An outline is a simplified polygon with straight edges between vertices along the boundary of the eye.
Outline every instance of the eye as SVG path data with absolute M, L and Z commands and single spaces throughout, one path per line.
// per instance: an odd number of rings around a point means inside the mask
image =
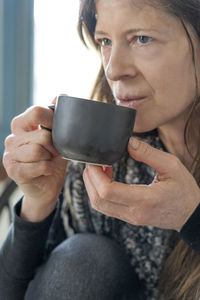
M 106 38 L 101 38 L 103 39 L 98 39 L 97 41 L 100 46 L 103 47 L 108 47 L 112 45 L 112 43 L 110 39 Z
M 138 36 L 137 39 L 140 44 L 146 44 L 152 41 L 154 39 L 152 37 L 144 36 Z

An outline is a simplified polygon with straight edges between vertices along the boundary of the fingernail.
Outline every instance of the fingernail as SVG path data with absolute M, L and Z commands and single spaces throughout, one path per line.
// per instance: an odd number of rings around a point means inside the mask
M 131 137 L 129 141 L 131 147 L 135 150 L 137 150 L 139 146 L 139 141 L 135 138 Z

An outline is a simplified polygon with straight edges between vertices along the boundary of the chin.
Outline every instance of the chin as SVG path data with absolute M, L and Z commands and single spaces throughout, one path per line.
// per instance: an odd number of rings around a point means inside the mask
M 143 123 L 143 126 L 137 126 L 137 124 L 135 124 L 134 127 L 134 133 L 139 134 L 150 132 L 156 129 L 158 128 L 155 126 L 145 126 Z

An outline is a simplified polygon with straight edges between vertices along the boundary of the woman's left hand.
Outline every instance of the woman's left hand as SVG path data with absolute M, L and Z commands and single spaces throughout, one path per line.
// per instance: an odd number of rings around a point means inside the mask
M 114 181 L 112 177 L 112 168 L 107 168 L 91 165 L 87 165 L 83 175 L 86 188 L 93 208 L 98 211 L 106 215 L 117 218 L 134 225 L 148 225 L 168 229 L 173 229 L 179 231 L 189 218 L 200 202 L 200 190 L 194 178 L 191 174 L 176 156 L 159 150 L 152 147 L 146 143 L 133 138 L 131 138 L 128 148 L 129 153 L 135 160 L 143 162 L 147 164 L 156 170 L 157 174 L 151 185 L 129 185 Z

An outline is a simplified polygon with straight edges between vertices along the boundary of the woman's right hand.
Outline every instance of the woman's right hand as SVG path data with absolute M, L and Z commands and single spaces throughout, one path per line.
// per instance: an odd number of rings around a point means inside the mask
M 51 213 L 55 207 L 57 199 L 63 187 L 66 171 L 67 161 L 61 158 L 59 154 L 52 144 L 51 132 L 47 130 L 41 129 L 41 126 L 52 129 L 53 111 L 47 108 L 37 106 L 33 106 L 20 115 L 14 118 L 11 124 L 11 130 L 12 134 L 5 139 L 5 150 L 3 158 L 3 163 L 9 177 L 13 179 L 18 185 L 24 194 L 21 212 L 21 217 L 32 222 L 37 222 L 41 221 Z

